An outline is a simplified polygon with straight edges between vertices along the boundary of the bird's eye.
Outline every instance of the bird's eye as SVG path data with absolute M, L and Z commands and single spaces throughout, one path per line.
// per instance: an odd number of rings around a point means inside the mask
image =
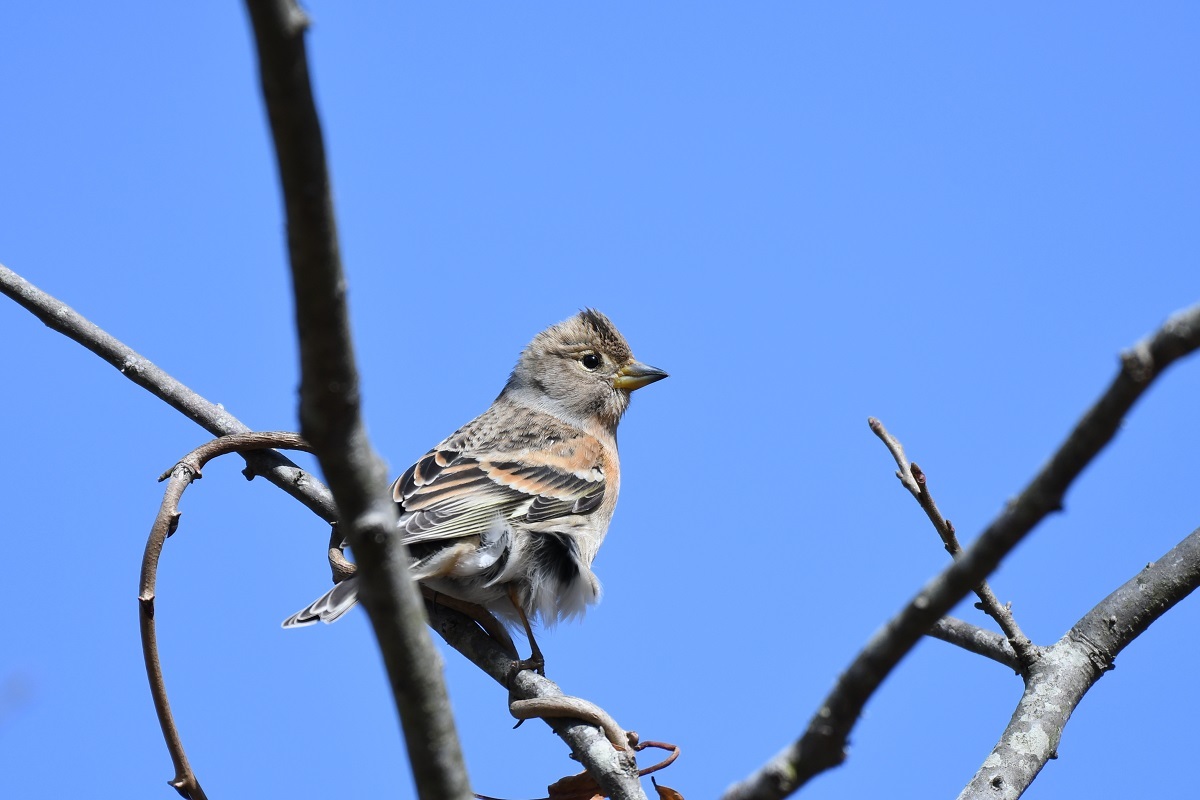
M 582 366 L 590 371 L 597 369 L 601 365 L 602 361 L 601 357 L 594 353 L 586 353 L 580 360 Z

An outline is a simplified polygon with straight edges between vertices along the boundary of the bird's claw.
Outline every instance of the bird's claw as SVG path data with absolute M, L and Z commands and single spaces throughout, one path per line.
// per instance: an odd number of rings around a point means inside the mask
M 511 685 L 518 673 L 524 670 L 533 670 L 540 676 L 545 677 L 545 662 L 540 653 L 536 653 L 529 658 L 511 661 L 508 678 L 508 683 Z

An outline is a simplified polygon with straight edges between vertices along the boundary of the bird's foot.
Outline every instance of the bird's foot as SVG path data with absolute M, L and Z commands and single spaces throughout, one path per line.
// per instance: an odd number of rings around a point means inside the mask
M 510 685 L 520 671 L 527 670 L 533 670 L 540 676 L 545 677 L 545 660 L 540 652 L 536 651 L 528 658 L 515 660 L 511 663 L 508 679 Z

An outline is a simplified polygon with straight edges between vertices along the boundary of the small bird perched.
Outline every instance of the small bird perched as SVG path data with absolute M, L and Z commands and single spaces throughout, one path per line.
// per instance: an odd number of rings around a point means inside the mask
M 613 517 L 620 484 L 616 431 L 633 391 L 668 376 L 665 372 L 636 361 L 626 341 L 604 314 L 590 309 L 539 333 L 522 353 L 502 392 L 487 410 L 433 448 L 392 485 L 393 498 L 400 507 L 399 531 L 409 551 L 414 578 L 431 591 L 489 609 L 511 624 L 521 623 L 530 642 L 532 658 L 517 665 L 541 670 L 544 662 L 528 622 L 537 616 L 546 624 L 578 616 L 599 599 L 600 584 L 590 568 Z M 352 576 L 282 624 L 286 628 L 336 620 L 357 602 L 357 580 Z

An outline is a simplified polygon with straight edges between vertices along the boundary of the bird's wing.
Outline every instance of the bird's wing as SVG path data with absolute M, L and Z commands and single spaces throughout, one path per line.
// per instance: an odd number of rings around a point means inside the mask
M 591 514 L 601 505 L 605 493 L 604 450 L 595 438 L 581 434 L 538 450 L 470 455 L 443 445 L 428 452 L 393 484 L 393 498 L 404 509 L 399 523 L 406 543 L 457 538 L 485 533 L 497 517 L 528 522 L 539 522 L 565 516 Z

